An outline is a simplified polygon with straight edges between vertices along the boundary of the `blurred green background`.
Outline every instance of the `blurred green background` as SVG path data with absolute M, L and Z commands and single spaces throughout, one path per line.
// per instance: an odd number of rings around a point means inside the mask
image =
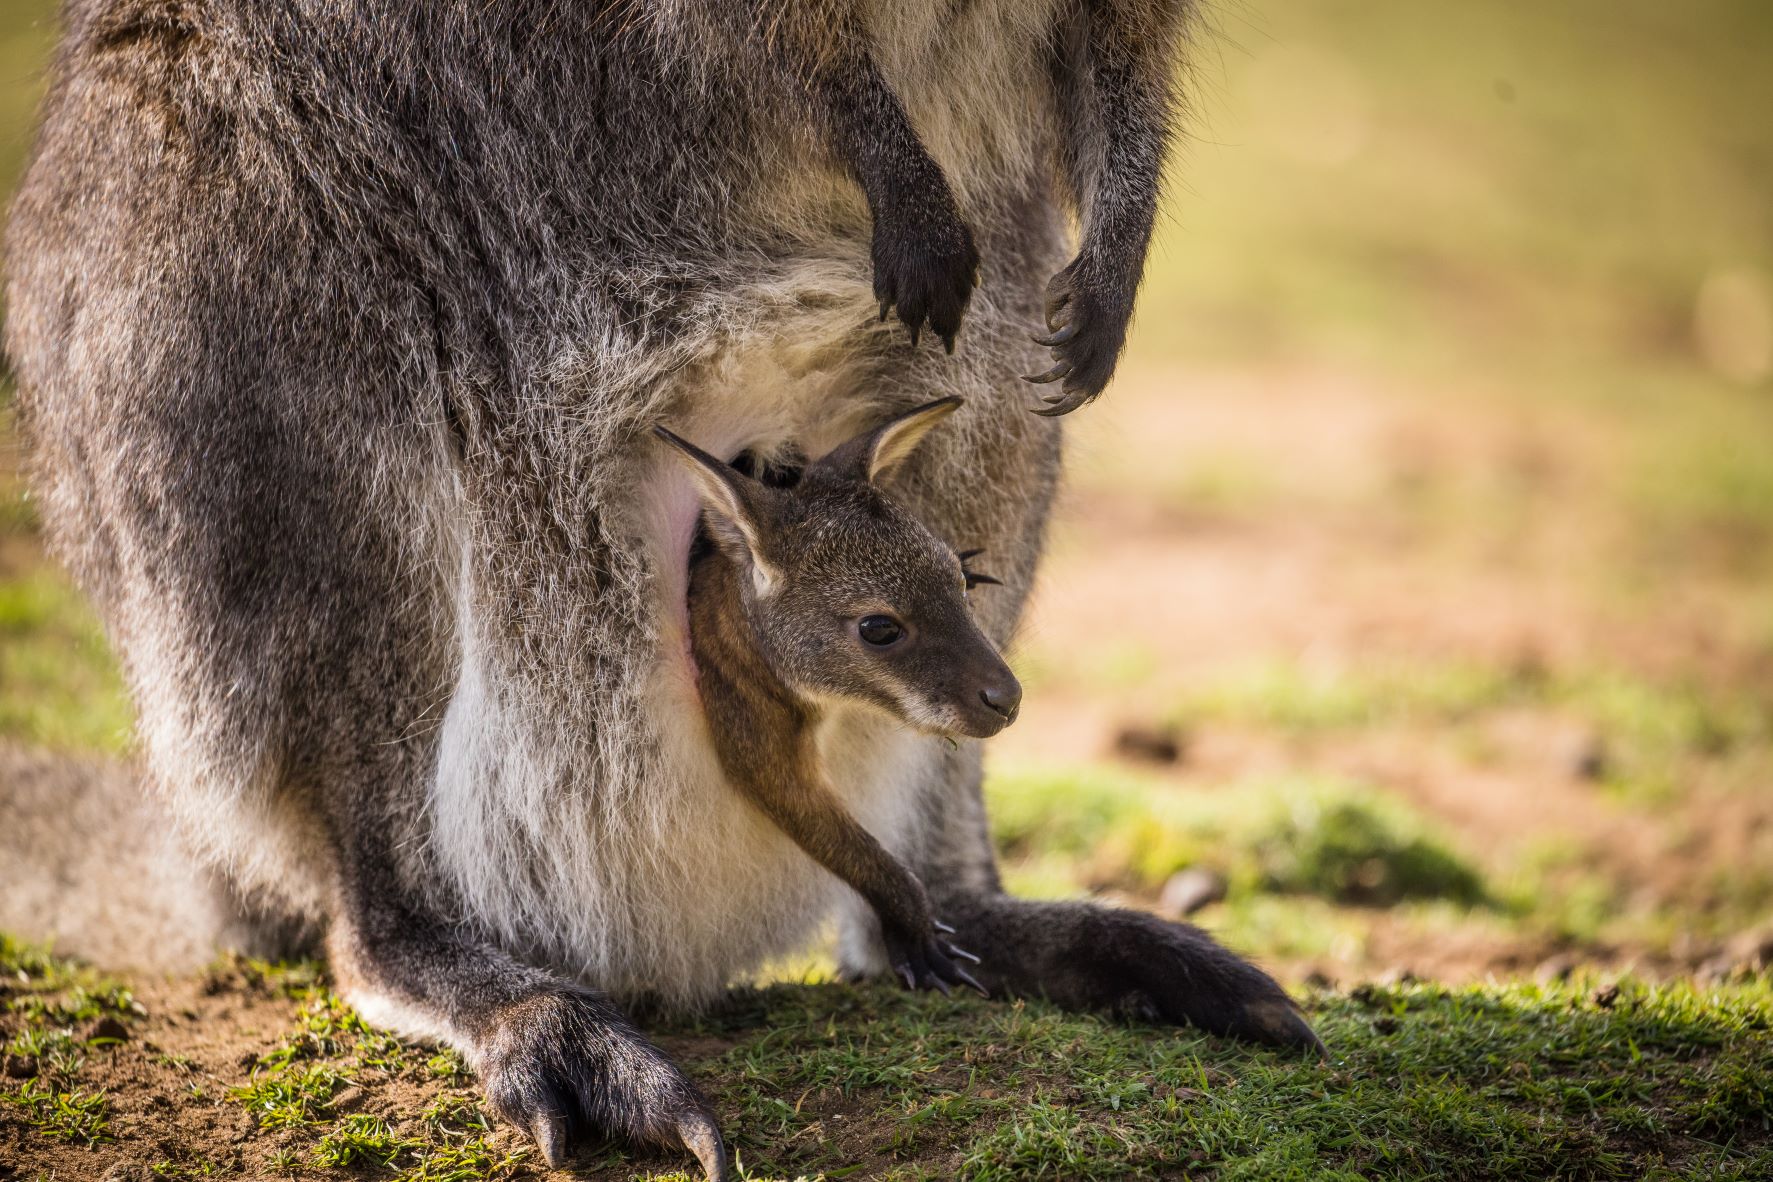
M 994 747 L 989 790 L 1012 883 L 1049 894 L 1093 893 L 1196 918 L 1285 974 L 1560 975 L 1580 962 L 1719 976 L 1765 961 L 1773 912 L 1773 146 L 1773 7 L 1750 0 L 1425 3 L 1420 0 L 1254 0 L 1215 6 L 1197 40 L 1189 87 L 1193 109 L 1127 361 L 1107 397 L 1076 417 L 1072 480 L 1035 610 L 1014 657 L 1030 685 L 1026 719 Z M 43 555 L 8 416 L 0 419 L 0 736 L 72 750 L 126 751 L 128 710 L 91 617 Z M 0 189 L 21 168 L 53 30 L 46 0 L 10 0 L 0 13 Z

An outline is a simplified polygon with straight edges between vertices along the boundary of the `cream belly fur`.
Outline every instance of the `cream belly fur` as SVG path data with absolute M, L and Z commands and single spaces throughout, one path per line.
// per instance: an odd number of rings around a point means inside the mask
M 514 710 L 475 638 L 475 605 L 462 596 L 463 668 L 442 724 L 438 768 L 430 802 L 427 855 L 454 886 L 472 924 L 518 954 L 550 964 L 618 997 L 649 997 L 674 1006 L 695 1006 L 775 958 L 807 948 L 854 893 L 807 856 L 724 780 L 702 712 L 689 651 L 685 605 L 687 557 L 701 505 L 683 468 L 648 439 L 635 444 L 651 452 L 633 489 L 634 522 L 652 559 L 657 658 L 636 715 L 649 734 L 642 763 L 597 759 L 530 712 Z M 766 289 L 733 293 L 734 302 L 779 310 L 738 338 L 749 345 L 712 350 L 704 362 L 684 368 L 660 401 L 672 426 L 726 456 L 748 449 L 767 455 L 795 446 L 811 456 L 837 444 L 881 412 L 846 372 L 819 363 L 848 351 L 832 347 L 873 324 L 863 258 L 809 264 L 797 274 L 772 278 Z M 854 814 L 890 849 L 900 849 L 916 816 L 916 788 L 934 778 L 946 741 L 920 734 L 869 706 L 842 705 L 823 723 L 820 742 L 832 780 Z M 855 279 L 834 283 L 851 266 Z

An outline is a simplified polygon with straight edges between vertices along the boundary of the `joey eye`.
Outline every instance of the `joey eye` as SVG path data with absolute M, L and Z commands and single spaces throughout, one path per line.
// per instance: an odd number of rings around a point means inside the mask
M 904 633 L 903 625 L 889 616 L 877 614 L 864 617 L 858 621 L 858 632 L 864 643 L 877 648 L 889 647 L 901 639 Z

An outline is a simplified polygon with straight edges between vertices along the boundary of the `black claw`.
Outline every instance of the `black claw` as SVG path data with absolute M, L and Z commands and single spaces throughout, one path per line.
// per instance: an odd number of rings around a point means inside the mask
M 1047 371 L 1038 375 L 1024 375 L 1022 380 L 1037 384 L 1044 384 L 1059 380 L 1069 375 L 1072 370 L 1072 365 L 1066 361 L 1060 361 Z
M 944 997 L 948 997 L 952 996 L 951 989 L 947 982 L 933 972 L 926 974 L 926 982 L 934 987 L 941 992 Z
M 943 934 L 956 934 L 956 928 L 938 919 L 934 919 L 932 924 L 936 931 Z M 959 556 L 963 562 L 968 558 L 982 552 L 977 549 L 963 553 Z
M 963 968 L 955 965 L 954 974 L 958 980 L 975 990 L 983 997 L 990 997 L 988 990 L 974 978 Z
M 895 966 L 895 971 L 903 981 L 907 989 L 915 990 L 917 986 L 917 980 L 908 963 Z
M 543 1158 L 551 1168 L 561 1168 L 567 1163 L 568 1125 L 566 1117 L 559 1113 L 540 1113 L 531 1119 L 530 1132 L 538 1147 Z
M 1329 1059 L 1328 1050 L 1321 1040 L 1292 1005 L 1284 1001 L 1265 1000 L 1249 1004 L 1245 1009 L 1248 1036 L 1277 1046 L 1294 1047 L 1311 1052 L 1321 1059 Z
M 944 944 L 944 949 L 947 954 L 965 959 L 976 965 L 982 963 L 981 958 L 967 950 L 951 945 Z
M 879 304 L 879 322 L 884 323 L 890 314 L 891 304 L 890 300 L 882 299 Z
M 1091 396 L 1084 395 L 1072 396 L 1051 405 L 1044 407 L 1031 408 L 1033 413 L 1042 417 L 1060 417 L 1075 410 L 1091 401 Z
M 703 1170 L 706 1182 L 726 1182 L 728 1175 L 727 1155 L 719 1131 L 710 1117 L 703 1113 L 694 1113 L 679 1120 L 678 1132 L 683 1144 L 695 1155 Z
M 1067 343 L 1077 335 L 1078 329 L 1075 324 L 1067 324 L 1047 336 L 1034 335 L 1032 339 L 1037 344 L 1048 347 L 1056 347 Z
M 921 337 L 921 324 L 910 326 L 910 332 L 911 344 L 914 350 L 918 347 Z

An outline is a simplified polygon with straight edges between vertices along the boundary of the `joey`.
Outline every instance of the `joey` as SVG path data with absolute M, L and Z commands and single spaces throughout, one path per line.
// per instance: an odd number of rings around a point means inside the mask
M 991 577 L 966 568 L 965 555 L 951 549 L 889 495 L 884 487 L 926 432 L 960 405 L 951 397 L 913 409 L 843 444 L 809 466 L 791 487 L 765 485 L 663 428 L 656 431 L 684 460 L 703 499 L 709 545 L 693 558 L 688 592 L 691 643 L 705 715 L 727 778 L 810 856 L 864 896 L 879 919 L 890 965 L 908 987 L 940 989 L 961 983 L 986 992 L 965 966 L 979 959 L 943 938 L 954 931 L 935 917 L 919 879 L 851 816 L 822 766 L 815 742 L 817 723 L 835 700 L 867 703 L 920 730 L 945 737 L 989 738 L 1015 720 L 1022 694 L 1017 680 L 971 617 L 966 594 Z

